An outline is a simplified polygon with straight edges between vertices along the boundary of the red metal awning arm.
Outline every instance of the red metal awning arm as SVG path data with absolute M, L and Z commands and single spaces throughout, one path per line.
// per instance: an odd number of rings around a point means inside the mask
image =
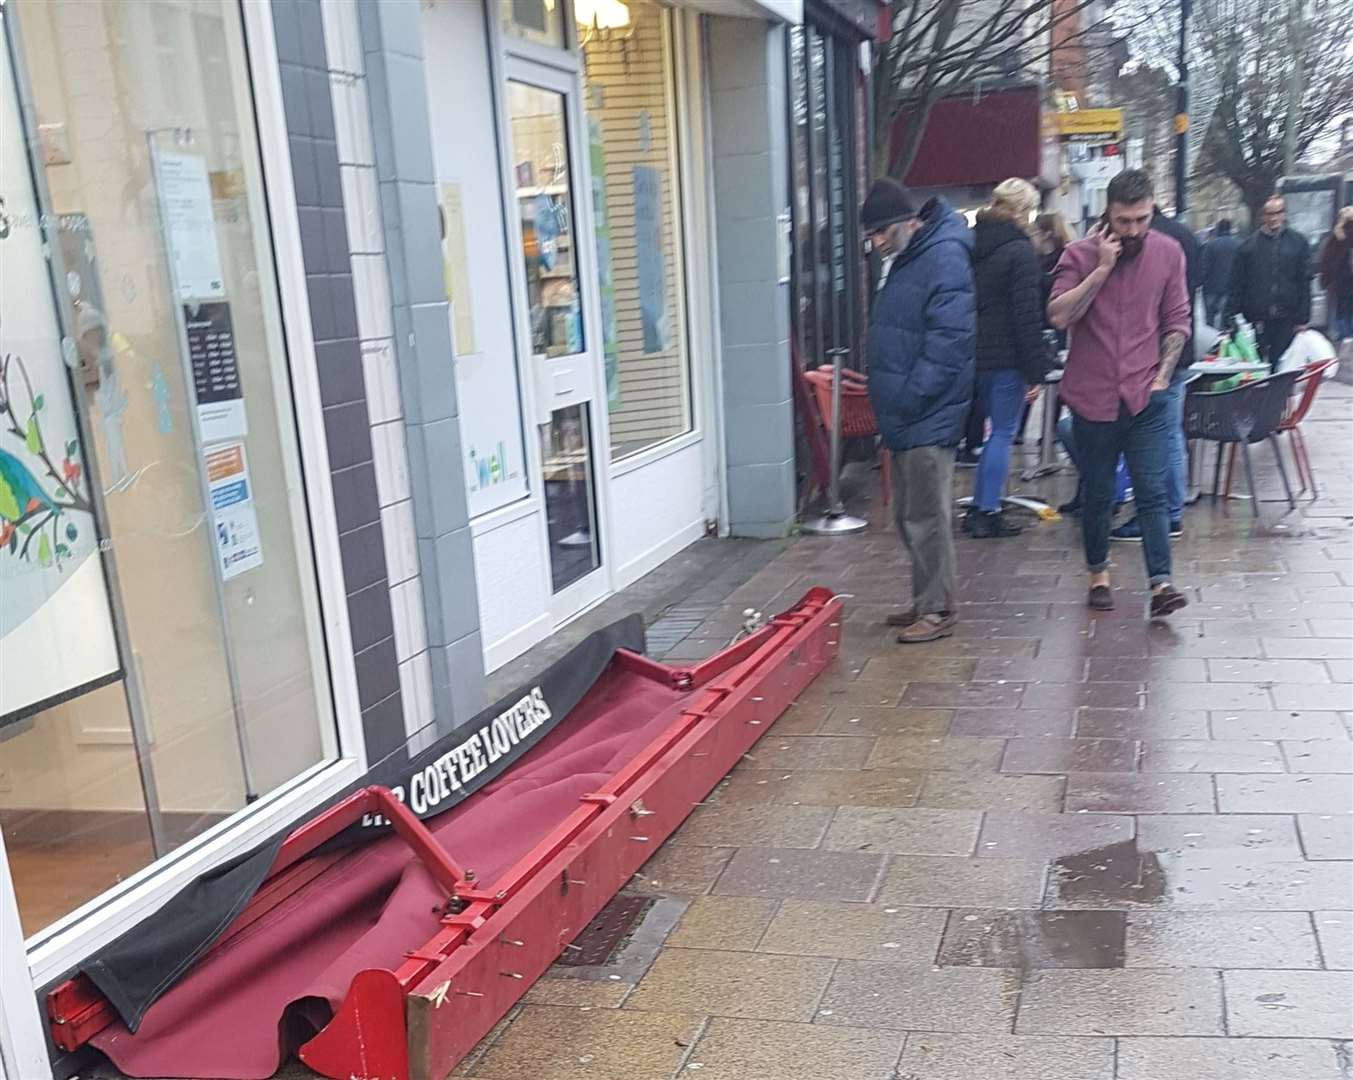
M 841 603 L 826 589 L 813 589 L 787 614 L 775 618 L 770 625 L 689 671 L 691 682 L 708 686 L 669 726 L 597 791 L 583 796 L 579 807 L 490 887 L 458 888 L 464 911 L 444 917 L 442 927 L 394 972 L 368 970 L 357 975 L 331 1023 L 300 1049 L 301 1060 L 323 1076 L 375 1080 L 433 1080 L 446 1075 L 523 994 L 614 893 L 631 877 L 839 649 Z

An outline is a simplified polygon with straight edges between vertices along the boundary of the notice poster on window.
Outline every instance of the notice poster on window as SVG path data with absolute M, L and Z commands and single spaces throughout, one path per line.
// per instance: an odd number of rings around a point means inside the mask
M 476 352 L 471 281 L 467 250 L 462 192 L 460 183 L 443 183 L 440 192 L 444 281 L 449 303 L 454 355 L 471 354 Z
M 182 312 L 188 359 L 202 442 L 208 444 L 246 436 L 248 428 L 229 304 L 223 301 L 185 304 Z
M 220 560 L 222 579 L 227 581 L 264 563 L 244 444 L 238 442 L 214 447 L 205 453 L 205 463 L 210 493 L 218 556 Z
M 196 154 L 164 150 L 155 145 L 152 137 L 152 152 L 163 227 L 173 267 L 174 281 L 180 300 L 224 298 L 225 290 L 213 210 L 210 179 L 204 158 Z
M 604 373 L 608 407 L 612 412 L 620 406 L 618 329 L 615 305 L 614 276 L 611 255 L 610 226 L 605 184 L 605 159 L 602 127 L 599 118 L 590 115 L 588 121 L 594 229 L 596 243 L 604 360 Z M 593 106 L 599 109 L 602 105 L 598 96 Z M 598 87 L 594 96 L 600 95 Z
M 523 497 L 528 492 L 520 423 L 516 371 L 512 355 L 513 346 L 506 317 L 500 321 L 486 318 L 480 334 L 475 322 L 468 251 L 481 249 L 492 222 L 467 216 L 466 202 L 489 197 L 489 193 L 476 191 L 480 178 L 439 183 L 439 197 L 443 226 L 444 281 L 450 306 L 457 396 L 460 403 L 460 426 L 468 506 L 471 517 L 491 511 Z M 499 297 L 489 279 L 481 277 L 477 302 L 491 314 Z M 506 294 L 501 297 L 501 310 L 507 314 Z
M 661 179 L 657 170 L 649 166 L 635 165 L 632 170 L 634 205 L 635 253 L 644 354 L 651 354 L 665 351 L 668 340 L 665 271 L 661 229 Z
M 90 313 L 79 341 L 61 339 L 43 247 L 45 240 L 25 152 L 27 142 L 20 126 L 3 27 L 0 21 L 0 507 L 0 728 L 122 676 L 96 528 L 94 501 L 66 364 L 79 365 L 81 350 L 103 348 L 103 322 Z

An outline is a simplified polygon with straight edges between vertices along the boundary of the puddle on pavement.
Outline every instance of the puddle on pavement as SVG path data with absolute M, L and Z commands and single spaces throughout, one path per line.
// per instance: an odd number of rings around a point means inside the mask
M 1030 912 L 984 911 L 952 912 L 939 956 L 940 966 L 978 966 L 1034 969 L 1053 968 L 1122 968 L 1125 961 L 1126 912 L 1120 911 L 1058 911 Z
M 1166 896 L 1166 876 L 1160 857 L 1156 852 L 1140 850 L 1134 838 L 1085 852 L 1064 856 L 1054 861 L 1051 867 L 1051 889 L 1057 906 L 1113 905 L 1120 904 L 1131 906 L 1157 904 Z

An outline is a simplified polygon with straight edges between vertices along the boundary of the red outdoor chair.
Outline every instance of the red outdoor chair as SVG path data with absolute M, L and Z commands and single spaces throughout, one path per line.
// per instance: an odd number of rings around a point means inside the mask
M 879 435 L 877 422 L 868 395 L 868 378 L 852 369 L 842 369 L 841 420 L 843 438 L 871 437 Z M 830 436 L 833 379 L 831 367 L 825 366 L 802 373 L 813 394 L 824 431 Z M 881 446 L 879 452 L 882 503 L 887 506 L 890 501 L 890 456 L 886 448 Z
M 1291 445 L 1300 484 L 1298 496 L 1304 494 L 1309 486 L 1313 498 L 1319 497 L 1308 452 L 1300 425 L 1309 411 L 1328 370 L 1337 363 L 1337 359 L 1331 358 L 1310 364 L 1298 378 L 1278 430 L 1279 434 L 1287 434 Z
M 1337 364 L 1337 359 L 1332 358 L 1311 363 L 1299 373 L 1285 407 L 1284 413 L 1275 434 L 1288 434 L 1301 487 L 1296 493 L 1298 498 L 1309 489 L 1314 499 L 1318 495 L 1309 456 L 1300 426 L 1311 406 L 1328 369 Z M 1232 443 L 1227 460 L 1224 495 L 1230 494 L 1238 446 Z

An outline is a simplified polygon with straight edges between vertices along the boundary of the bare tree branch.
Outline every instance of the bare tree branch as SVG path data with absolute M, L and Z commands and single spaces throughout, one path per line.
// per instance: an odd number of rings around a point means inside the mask
M 1200 59 L 1219 73 L 1221 90 L 1199 166 L 1222 173 L 1238 188 L 1254 215 L 1275 186 L 1283 170 L 1283 137 L 1288 105 L 1288 85 L 1295 64 L 1304 71 L 1303 88 L 1295 121 L 1298 154 L 1304 154 L 1339 123 L 1353 104 L 1353 24 L 1347 0 L 1306 0 L 1298 40 L 1293 42 L 1287 26 L 1287 6 L 1264 0 L 1202 0 L 1196 20 L 1196 45 Z
M 934 105 L 944 98 L 982 83 L 1024 72 L 1042 73 L 1046 62 L 1060 52 L 1067 57 L 1109 49 L 1138 19 L 1084 19 L 1097 0 L 1075 0 L 1064 5 L 1058 0 L 891 0 L 892 36 L 881 52 L 875 74 L 875 160 L 878 171 L 904 177 L 913 163 Z M 1141 19 L 1152 18 L 1162 8 L 1178 0 L 1138 0 L 1144 7 Z M 897 117 L 904 111 L 907 119 L 899 125 Z

